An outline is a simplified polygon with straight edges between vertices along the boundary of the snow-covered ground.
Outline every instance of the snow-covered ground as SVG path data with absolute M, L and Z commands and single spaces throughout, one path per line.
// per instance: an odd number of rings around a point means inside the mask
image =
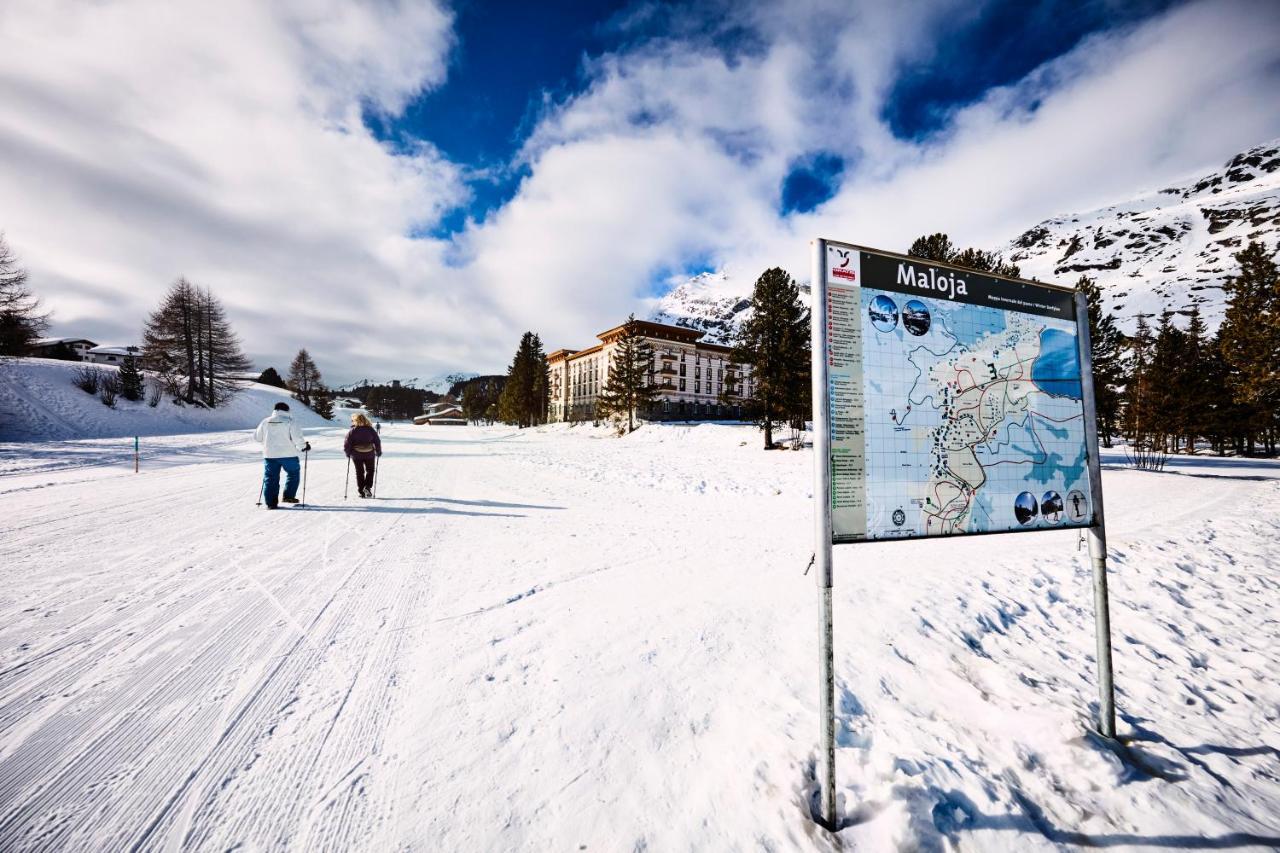
M 125 441 L 1 444 L 0 465 L 0 849 L 585 850 L 830 850 L 839 844 L 809 820 L 817 732 L 816 589 L 804 570 L 811 551 L 810 452 L 760 452 L 758 434 L 741 426 L 648 426 L 623 441 L 586 428 L 387 427 L 376 500 L 344 500 L 340 430 L 313 432 L 306 507 L 269 512 L 255 507 L 259 463 L 244 431 L 152 440 L 137 476 Z M 837 548 L 836 653 L 841 840 L 863 850 L 1047 850 L 1079 847 L 1268 849 L 1280 839 L 1280 465 L 1204 458 L 1174 460 L 1163 474 L 1124 470 L 1114 458 L 1104 473 L 1111 546 L 1115 662 L 1124 748 L 1112 749 L 1087 734 L 1096 699 L 1088 562 L 1072 531 Z

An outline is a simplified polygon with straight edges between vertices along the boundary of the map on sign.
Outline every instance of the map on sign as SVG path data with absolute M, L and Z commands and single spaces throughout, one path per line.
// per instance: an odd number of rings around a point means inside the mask
M 922 537 L 1082 526 L 1092 523 L 1089 463 L 1074 298 L 1070 290 L 980 274 L 829 243 L 826 262 L 833 541 Z

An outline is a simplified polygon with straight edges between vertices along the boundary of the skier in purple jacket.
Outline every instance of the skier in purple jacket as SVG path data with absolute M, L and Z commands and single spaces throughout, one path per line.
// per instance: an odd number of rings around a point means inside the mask
M 352 427 L 347 434 L 344 444 L 344 452 L 355 464 L 358 491 L 361 498 L 369 498 L 373 496 L 373 484 L 375 460 L 382 455 L 380 436 L 364 413 L 357 413 L 352 416 Z

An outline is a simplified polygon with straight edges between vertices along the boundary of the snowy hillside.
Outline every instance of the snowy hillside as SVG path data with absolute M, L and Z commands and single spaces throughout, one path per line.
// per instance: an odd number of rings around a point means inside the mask
M 1224 305 L 1223 281 L 1237 270 L 1233 254 L 1255 239 L 1274 250 L 1280 238 L 1280 144 L 1279 140 L 1245 151 L 1213 173 L 1124 202 L 1085 213 L 1054 218 L 1038 224 L 1001 249 L 1006 256 L 1020 264 L 1024 276 L 1073 284 L 1081 273 L 1097 278 L 1105 293 L 1107 308 L 1127 322 L 1138 313 L 1157 314 L 1166 306 L 1183 312 L 1198 304 L 1212 328 L 1220 322 Z
M 647 426 L 623 441 L 591 428 L 386 427 L 376 500 L 345 500 L 341 429 L 313 431 L 306 507 L 268 512 L 254 505 L 258 449 L 243 433 L 157 438 L 137 475 L 126 450 L 99 441 L 0 445 L 0 848 L 5 850 L 804 851 L 1058 851 L 1076 849 L 1274 849 L 1280 838 L 1280 464 L 1230 459 L 1174 458 L 1167 473 L 1133 471 L 1104 456 L 1120 747 L 1087 734 L 1096 699 L 1090 569 L 1074 531 L 846 546 L 835 550 L 837 784 L 846 824 L 835 839 L 809 819 L 818 728 L 817 593 L 805 566 L 812 549 L 811 453 L 761 453 L 756 431 L 742 426 Z
M 224 407 L 215 410 L 175 405 L 166 397 L 153 409 L 144 401 L 118 400 L 114 409 L 104 405 L 96 395 L 91 395 L 72 385 L 72 376 L 81 363 L 42 359 L 0 360 L 0 441 L 38 441 L 165 435 L 252 428 L 281 400 L 289 402 L 296 421 L 307 426 L 332 425 L 290 397 L 286 390 L 250 382 L 243 391 Z M 96 365 L 99 370 L 114 371 L 114 367 Z
M 1224 304 L 1222 281 L 1236 270 L 1233 255 L 1251 240 L 1260 240 L 1273 249 L 1280 240 L 1280 139 L 1239 154 L 1218 171 L 1123 202 L 1085 213 L 1063 215 L 1041 222 L 997 250 L 1020 265 L 1024 277 L 1073 284 L 1083 272 L 1100 281 L 1109 307 L 1127 327 L 1138 312 L 1157 314 L 1166 306 L 1181 312 L 1198 303 L 1211 329 L 1220 321 Z M 731 279 L 720 273 L 703 273 L 677 285 L 653 307 L 651 319 L 704 330 L 711 341 L 722 341 L 746 316 L 753 281 Z

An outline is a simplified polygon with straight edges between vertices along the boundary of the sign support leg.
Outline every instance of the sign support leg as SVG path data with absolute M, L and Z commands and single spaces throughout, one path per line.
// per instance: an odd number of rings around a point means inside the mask
M 1107 579 L 1105 534 L 1100 525 L 1089 528 L 1089 550 L 1092 567 L 1096 631 L 1096 653 L 1099 681 L 1099 699 L 1098 732 L 1108 739 L 1115 739 L 1115 715 L 1108 586 Z
M 811 294 L 813 431 L 815 522 L 815 572 L 820 599 L 819 650 L 819 704 L 820 726 L 819 754 L 816 780 L 819 786 L 819 819 L 831 832 L 837 829 L 835 774 L 834 668 L 833 664 L 832 551 L 831 489 L 827 338 L 827 291 L 824 270 L 826 242 L 818 239 L 812 245 L 812 280 Z
M 832 832 L 837 829 L 836 791 L 835 782 L 835 713 L 833 647 L 832 586 L 820 584 L 821 618 L 819 645 L 820 709 L 821 728 L 820 733 L 819 780 L 821 797 L 820 804 L 822 821 Z M 825 573 L 830 577 L 831 545 L 827 544 Z M 823 576 L 824 568 L 818 558 L 819 579 Z
M 1092 350 L 1088 317 L 1088 303 L 1084 291 L 1077 291 L 1075 295 L 1078 345 L 1081 376 L 1081 390 L 1088 458 L 1093 519 L 1088 531 L 1088 539 L 1094 595 L 1097 667 L 1099 679 L 1099 699 L 1098 732 L 1109 740 L 1115 738 L 1115 717 L 1108 587 L 1107 581 L 1105 520 L 1101 476 L 1101 463 L 1097 430 L 1097 409 L 1093 377 Z

